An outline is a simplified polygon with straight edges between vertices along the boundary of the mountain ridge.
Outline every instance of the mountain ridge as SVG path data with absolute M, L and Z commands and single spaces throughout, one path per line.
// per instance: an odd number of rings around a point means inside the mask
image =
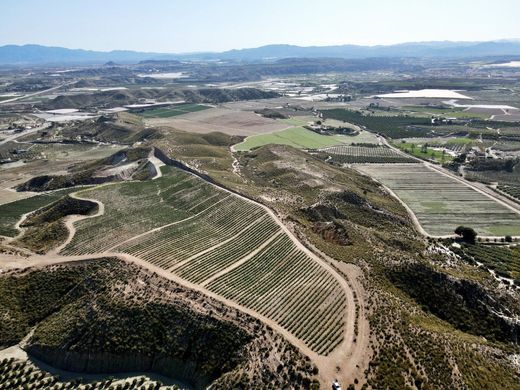
M 448 41 L 411 42 L 387 45 L 364 46 L 351 44 L 323 46 L 301 46 L 285 44 L 274 44 L 251 48 L 235 49 L 219 52 L 167 53 L 143 52 L 128 50 L 98 51 L 31 44 L 23 45 L 8 45 L 0 46 L 0 64 L 7 65 L 16 65 L 71 64 L 96 64 L 109 62 L 124 63 L 132 63 L 150 60 L 192 60 L 213 61 L 217 60 L 232 61 L 265 61 L 296 57 L 315 58 L 333 58 L 356 59 L 376 57 L 414 57 L 437 58 L 458 58 L 504 56 L 520 56 L 520 40 L 499 40 L 495 41 L 480 41 L 470 42 Z

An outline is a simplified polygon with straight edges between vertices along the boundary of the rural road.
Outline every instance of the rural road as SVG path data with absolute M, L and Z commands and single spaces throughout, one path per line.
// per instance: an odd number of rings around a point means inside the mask
M 49 127 L 51 123 L 45 122 L 42 126 L 18 133 L 12 135 L 0 141 L 0 145 L 2 145 L 15 140 L 21 137 L 38 132 L 39 131 Z
M 98 217 L 106 211 L 102 202 L 72 193 L 72 197 L 95 202 L 98 206 L 97 214 L 85 216 L 74 215 L 66 217 L 65 224 L 69 231 L 69 235 L 64 243 L 57 248 L 45 255 L 32 255 L 16 266 L 24 267 L 33 266 L 39 267 L 52 264 L 86 260 L 104 257 L 116 257 L 125 261 L 135 263 L 183 286 L 203 293 L 229 306 L 233 307 L 258 319 L 274 329 L 297 347 L 315 363 L 319 370 L 319 379 L 324 388 L 328 387 L 333 379 L 337 379 L 342 383 L 351 383 L 355 377 L 362 377 L 363 370 L 367 367 L 366 352 L 369 347 L 369 328 L 368 321 L 365 316 L 363 303 L 364 291 L 360 283 L 357 279 L 362 273 L 355 267 L 339 272 L 335 261 L 316 254 L 299 241 L 296 237 L 283 223 L 272 210 L 262 204 L 210 182 L 206 182 L 212 186 L 260 207 L 279 225 L 281 230 L 293 241 L 296 246 L 326 270 L 336 279 L 344 293 L 346 302 L 346 308 L 344 316 L 344 337 L 342 343 L 327 356 L 319 355 L 304 344 L 304 342 L 273 320 L 264 316 L 257 312 L 212 292 L 205 287 L 207 283 L 199 284 L 190 283 L 166 269 L 160 268 L 137 257 L 117 252 L 114 247 L 104 252 L 92 255 L 70 256 L 63 256 L 58 253 L 72 241 L 76 231 L 75 223 L 84 219 Z M 197 174 L 189 173 L 202 180 Z M 147 235 L 153 231 L 142 233 Z
M 1 101 L 0 100 L 0 104 L 4 104 L 9 103 L 23 99 L 47 93 L 75 83 L 76 83 L 76 81 L 72 81 L 72 82 L 65 83 L 58 86 L 54 87 L 41 91 L 21 96 L 18 96 L 14 98 Z

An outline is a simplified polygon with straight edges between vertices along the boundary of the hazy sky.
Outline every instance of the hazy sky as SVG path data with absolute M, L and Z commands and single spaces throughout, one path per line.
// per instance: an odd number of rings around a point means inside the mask
M 278 43 L 305 45 L 358 44 L 367 45 L 436 40 L 462 40 L 466 41 L 520 38 L 520 0 L 268 0 L 44 0 L 0 0 L 0 45 L 34 43 L 46 45 L 99 50 L 127 49 L 143 51 L 168 52 L 216 51 Z

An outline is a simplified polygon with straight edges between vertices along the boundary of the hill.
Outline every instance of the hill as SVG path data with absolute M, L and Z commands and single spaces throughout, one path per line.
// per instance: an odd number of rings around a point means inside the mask
M 111 373 L 137 371 L 155 372 L 179 380 L 195 389 L 203 389 L 213 382 L 214 388 L 249 388 L 254 384 L 266 388 L 276 382 L 284 387 L 292 382 L 285 368 L 277 371 L 279 365 L 291 364 L 302 368 L 292 372 L 300 378 L 297 383 L 308 389 L 313 376 L 313 367 L 303 356 L 261 323 L 231 308 L 226 308 L 210 299 L 133 265 L 109 257 L 85 262 L 68 263 L 7 273 L 0 277 L 1 305 L 5 320 L 0 325 L 0 347 L 18 344 L 25 335 L 30 334 L 23 346 L 29 355 L 49 364 L 69 371 L 88 373 Z M 259 365 L 260 353 L 265 364 Z

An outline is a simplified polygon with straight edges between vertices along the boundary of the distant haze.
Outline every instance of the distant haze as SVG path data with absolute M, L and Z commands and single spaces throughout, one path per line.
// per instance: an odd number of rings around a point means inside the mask
M 520 41 L 461 42 L 444 42 L 414 43 L 406 43 L 394 45 L 380 46 L 341 45 L 337 46 L 315 46 L 305 47 L 290 45 L 271 45 L 253 48 L 220 52 L 201 52 L 189 54 L 176 54 L 129 51 L 92 51 L 35 45 L 10 45 L 0 46 L 0 65 L 22 65 L 101 64 L 111 61 L 122 64 L 149 60 L 200 61 L 213 61 L 218 60 L 227 61 L 270 62 L 296 58 L 315 59 L 333 58 L 332 62 L 344 61 L 357 62 L 370 58 L 403 58 L 407 57 L 436 58 L 480 58 L 499 57 L 493 66 L 503 66 L 499 60 L 505 57 L 512 59 L 520 58 Z M 170 74 L 166 77 L 171 78 L 183 77 L 180 73 Z M 518 61 L 507 62 L 506 67 L 512 68 Z
M 425 41 L 483 41 L 520 38 L 520 1 L 516 0 L 391 0 L 324 0 L 320 1 L 278 0 L 150 0 L 146 1 L 126 0 L 97 0 L 81 1 L 59 0 L 7 0 L 0 3 L 0 45 L 13 44 L 36 44 L 104 51 L 120 49 L 148 52 L 173 53 L 204 51 L 221 51 L 281 43 L 308 46 L 340 45 L 347 44 L 370 45 Z

